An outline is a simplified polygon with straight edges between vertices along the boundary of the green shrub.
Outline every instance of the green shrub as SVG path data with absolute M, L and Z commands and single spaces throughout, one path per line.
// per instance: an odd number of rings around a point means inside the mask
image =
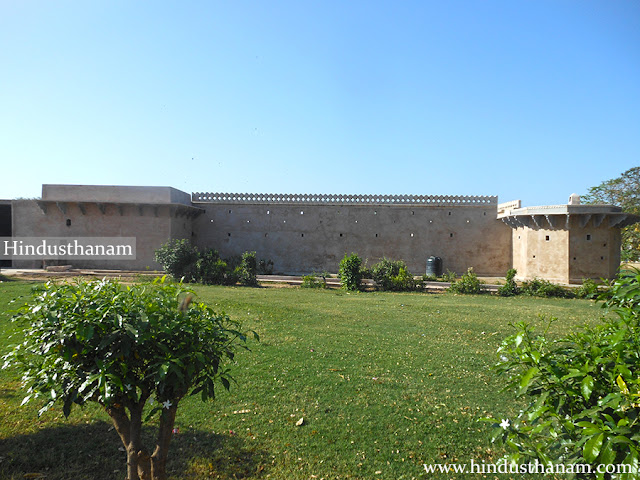
M 455 293 L 468 294 L 479 294 L 483 292 L 483 288 L 472 267 L 469 267 L 466 273 L 458 280 L 453 282 L 450 287 L 449 290 Z
M 415 289 L 415 282 L 404 261 L 400 260 L 395 261 L 384 258 L 371 267 L 372 278 L 375 282 L 376 288 L 383 291 L 402 291 Z
M 498 295 L 503 297 L 514 296 L 520 294 L 519 289 L 514 279 L 517 273 L 516 269 L 511 268 L 507 271 L 506 276 L 506 283 L 498 288 Z
M 306 275 L 302 277 L 302 281 L 301 288 L 327 288 L 326 280 L 324 276 L 319 277 L 314 273 L 310 275 Z
M 254 286 L 258 284 L 256 275 L 257 271 L 256 252 L 246 252 L 241 256 L 235 256 L 225 260 L 221 258 L 216 250 L 210 249 L 200 251 L 195 247 L 190 245 L 187 239 L 182 240 L 173 240 L 161 246 L 155 253 L 156 259 L 163 267 L 167 273 L 171 274 L 176 279 L 182 279 L 186 282 L 197 282 L 205 284 L 234 285 L 239 282 L 244 285 Z
M 529 402 L 527 406 L 514 420 L 504 419 L 498 424 L 496 419 L 486 419 L 494 423 L 494 438 L 503 442 L 508 448 L 508 460 L 521 464 L 533 462 L 564 464 L 590 464 L 595 471 L 597 465 L 627 464 L 638 468 L 640 436 L 640 283 L 640 271 L 622 272 L 607 295 L 605 306 L 615 315 L 605 316 L 602 323 L 594 327 L 586 327 L 557 341 L 535 334 L 534 329 L 525 323 L 518 324 L 516 333 L 504 340 L 498 351 L 500 359 L 497 370 L 508 378 L 506 388 Z M 606 476 L 586 475 L 578 478 L 639 479 L 637 469 L 635 474 Z
M 188 282 L 194 281 L 196 277 L 196 262 L 199 256 L 197 248 L 191 245 L 189 239 L 175 239 L 167 242 L 155 251 L 155 261 L 162 265 L 163 269 L 175 279 L 178 280 L 182 278 Z
M 590 299 L 594 299 L 598 297 L 599 293 L 599 288 L 595 281 L 591 279 L 583 279 L 583 282 L 581 286 L 577 288 L 574 292 L 576 298 Z
M 447 270 L 442 276 L 442 281 L 444 282 L 448 282 L 452 283 L 456 281 L 457 279 L 457 274 L 451 270 L 447 269 Z
M 398 274 L 392 277 L 392 290 L 397 291 L 411 291 L 416 289 L 416 283 L 413 275 L 409 272 L 407 268 L 403 266 L 399 270 Z
M 257 276 L 257 270 L 256 251 L 247 251 L 242 254 L 240 265 L 235 269 L 238 273 L 238 281 L 243 285 L 250 286 L 254 286 L 258 285 Z
M 231 279 L 229 275 L 227 264 L 220 257 L 217 251 L 212 249 L 209 249 L 199 253 L 199 257 L 196 262 L 195 277 L 198 282 L 205 284 L 213 284 L 217 285 L 230 283 Z
M 338 275 L 341 281 L 342 287 L 343 288 L 350 291 L 356 291 L 360 289 L 362 278 L 362 260 L 357 254 L 353 253 L 350 255 L 345 254 L 339 265 L 339 271 Z
M 545 297 L 570 298 L 573 296 L 571 292 L 565 288 L 561 286 L 542 279 L 534 278 L 533 280 L 522 282 L 521 293 L 532 296 Z
M 361 278 L 364 279 L 373 279 L 373 275 L 372 268 L 368 267 L 365 261 L 361 267 Z

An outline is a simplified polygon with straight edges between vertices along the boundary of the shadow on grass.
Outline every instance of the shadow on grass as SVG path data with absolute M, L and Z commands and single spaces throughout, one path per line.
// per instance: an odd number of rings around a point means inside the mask
M 118 436 L 107 422 L 95 422 L 82 425 L 60 425 L 44 429 L 34 434 L 16 436 L 0 440 L 0 480 L 31 478 L 40 478 L 48 480 L 109 480 L 126 478 L 126 455 Z M 235 435 L 221 435 L 209 432 L 194 430 L 174 435 L 170 447 L 167 468 L 169 476 L 172 480 L 209 478 L 224 479 L 261 478 L 266 472 L 268 454 Z M 150 428 L 144 430 L 145 444 L 150 446 L 155 430 Z

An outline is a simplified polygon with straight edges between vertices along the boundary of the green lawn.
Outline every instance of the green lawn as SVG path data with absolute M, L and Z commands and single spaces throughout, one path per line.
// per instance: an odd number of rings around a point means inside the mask
M 455 462 L 496 462 L 502 452 L 489 441 L 489 426 L 476 420 L 487 415 L 508 419 L 520 408 L 510 393 L 500 393 L 502 381 L 491 369 L 500 340 L 513 331 L 508 324 L 524 320 L 544 327 L 540 315 L 558 317 L 550 332 L 562 335 L 579 324 L 598 321 L 603 309 L 589 300 L 575 300 L 373 292 L 352 294 L 334 290 L 307 290 L 296 288 L 256 288 L 196 287 L 200 298 L 260 333 L 261 343 L 251 342 L 251 352 L 242 352 L 234 369 L 237 382 L 228 393 L 221 388 L 216 401 L 204 404 L 195 398 L 182 400 L 177 419 L 178 434 L 173 438 L 168 469 L 176 479 L 220 478 L 323 479 L 390 479 L 465 478 L 448 474 L 427 475 L 421 464 Z M 23 396 L 16 372 L 0 371 L 0 479 L 22 479 L 27 473 L 44 473 L 47 479 L 124 479 L 125 455 L 106 415 L 94 406 L 76 410 L 68 420 L 63 417 L 59 408 L 37 419 L 38 405 L 19 406 Z M 19 282 L 0 283 L 0 310 L 13 298 L 29 291 L 30 285 Z M 13 326 L 6 315 L 0 317 L 0 350 L 5 351 Z M 304 426 L 295 425 L 303 417 Z

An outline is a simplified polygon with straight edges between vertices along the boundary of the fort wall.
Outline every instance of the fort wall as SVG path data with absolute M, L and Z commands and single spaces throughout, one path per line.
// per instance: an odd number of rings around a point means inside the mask
M 206 212 L 194 221 L 194 240 L 197 246 L 216 248 L 223 257 L 238 255 L 247 250 L 255 250 L 258 258 L 272 259 L 275 272 L 298 274 L 325 271 L 336 272 L 343 255 L 355 252 L 371 265 L 384 257 L 404 260 L 413 273 L 424 273 L 428 257 L 434 255 L 442 258 L 444 268 L 461 273 L 471 266 L 480 275 L 502 275 L 511 266 L 511 230 L 496 218 L 497 197 L 412 196 L 267 195 L 263 194 L 218 194 L 194 193 L 193 203 Z
M 75 258 L 70 264 L 80 268 L 126 269 L 161 269 L 154 259 L 156 249 L 169 240 L 186 238 L 199 248 L 215 248 L 224 257 L 238 256 L 247 251 L 256 251 L 258 258 L 273 260 L 275 273 L 296 274 L 327 271 L 335 273 L 344 254 L 356 253 L 371 265 L 384 258 L 404 260 L 414 274 L 424 273 L 429 256 L 441 257 L 444 269 L 461 274 L 471 267 L 481 276 L 503 276 L 509 268 L 516 268 L 520 280 L 540 278 L 560 283 L 579 283 L 585 278 L 613 278 L 620 263 L 621 228 L 639 221 L 639 217 L 625 213 L 614 205 L 581 205 L 577 195 L 571 195 L 569 204 L 521 208 L 520 200 L 499 204 L 494 196 L 358 195 L 194 193 L 190 195 L 170 187 L 63 185 L 43 185 L 43 198 L 36 200 L 15 200 L 10 202 L 11 226 L 3 219 L 3 228 L 15 237 L 136 237 L 136 260 L 87 260 Z M 12 266 L 20 268 L 39 268 L 43 260 L 13 259 Z

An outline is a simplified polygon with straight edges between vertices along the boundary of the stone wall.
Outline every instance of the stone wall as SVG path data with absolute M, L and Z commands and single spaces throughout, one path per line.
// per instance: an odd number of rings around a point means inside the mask
M 162 269 L 154 260 L 155 250 L 161 245 L 172 238 L 192 238 L 192 218 L 201 213 L 199 209 L 190 205 L 190 195 L 170 187 L 87 186 L 65 185 L 43 185 L 43 194 L 40 200 L 16 200 L 12 201 L 13 237 L 136 237 L 136 260 L 92 260 L 76 258 L 65 260 L 13 260 L 12 265 L 16 268 L 39 268 L 46 264 L 66 263 L 78 268 L 92 268 L 133 270 Z
M 435 255 L 442 258 L 444 268 L 461 273 L 472 267 L 481 275 L 504 275 L 511 263 L 511 233 L 509 228 L 496 218 L 497 197 L 409 196 L 292 195 L 193 193 L 194 204 L 206 212 L 194 221 L 194 241 L 200 247 L 214 247 L 225 257 L 238 255 L 247 250 L 255 250 L 258 258 L 272 259 L 275 272 L 294 274 L 327 271 L 336 272 L 343 255 L 355 252 L 371 265 L 384 257 L 405 260 L 410 270 L 416 274 L 424 273 L 428 256 Z

